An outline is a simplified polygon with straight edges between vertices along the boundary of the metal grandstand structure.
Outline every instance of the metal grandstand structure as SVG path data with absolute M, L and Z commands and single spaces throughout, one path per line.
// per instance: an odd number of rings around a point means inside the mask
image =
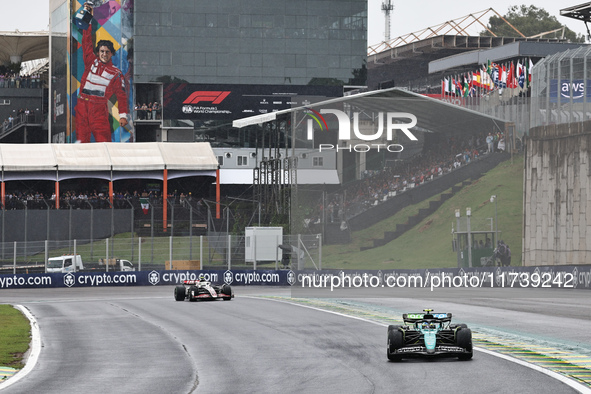
M 391 49 L 396 48 L 439 36 L 451 35 L 458 36 L 479 36 L 478 32 L 475 28 L 483 29 L 489 32 L 492 37 L 497 37 L 488 27 L 486 22 L 493 14 L 505 21 L 516 33 L 520 37 L 525 37 L 522 33 L 510 24 L 505 18 L 492 8 L 489 8 L 485 10 L 469 14 L 465 16 L 433 26 L 379 43 L 368 48 L 368 56 L 382 52 Z
M 560 15 L 562 16 L 580 20 L 584 22 L 587 29 L 587 39 L 591 41 L 591 32 L 589 31 L 589 27 L 588 23 L 591 22 L 591 2 L 586 2 L 588 3 L 578 4 L 580 5 L 568 7 L 560 10 Z

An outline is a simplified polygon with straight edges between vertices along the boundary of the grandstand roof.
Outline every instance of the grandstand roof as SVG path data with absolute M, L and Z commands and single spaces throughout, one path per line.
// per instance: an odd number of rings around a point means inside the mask
M 587 2 L 578 5 L 565 8 L 560 10 L 560 15 L 566 17 L 577 19 L 587 22 L 591 22 L 591 2 Z
M 194 175 L 215 176 L 215 171 L 218 167 L 218 161 L 209 143 L 169 143 L 151 142 L 149 143 L 100 143 L 78 144 L 0 144 L 0 163 L 2 170 L 2 180 L 27 179 L 61 180 L 79 177 L 110 179 L 151 178 L 162 178 L 162 170 L 177 171 L 168 178 Z
M 347 104 L 353 111 L 384 112 L 404 112 L 414 114 L 417 118 L 417 126 L 432 132 L 454 133 L 459 132 L 471 133 L 476 130 L 504 130 L 505 121 L 491 116 L 419 94 L 396 88 L 391 88 L 352 95 L 311 104 L 305 107 L 299 107 L 260 115 L 239 119 L 233 122 L 234 127 L 243 127 L 275 120 L 277 116 L 297 111 L 303 111 L 308 108 L 327 109 L 336 104 Z
M 0 32 L 0 64 L 16 63 L 45 58 L 49 58 L 49 34 L 47 31 L 33 32 L 18 32 L 20 31 L 8 32 Z
M 538 59 L 571 49 L 575 49 L 584 46 L 589 46 L 588 44 L 576 43 L 558 42 L 554 40 L 540 40 L 519 41 L 520 40 L 498 47 L 467 52 L 462 53 L 429 62 L 429 73 L 445 72 L 447 74 L 457 71 L 462 71 L 469 66 L 477 69 L 479 65 L 487 64 L 487 61 L 501 62 L 519 58 L 531 58 Z

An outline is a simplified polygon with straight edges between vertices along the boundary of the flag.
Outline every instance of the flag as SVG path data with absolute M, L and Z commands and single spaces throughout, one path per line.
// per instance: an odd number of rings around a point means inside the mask
M 463 97 L 468 97 L 470 93 L 470 84 L 469 73 L 468 76 L 465 75 L 461 78 L 463 78 Z
M 507 70 L 505 65 L 502 65 L 502 68 L 500 65 L 500 80 L 499 85 L 501 88 L 505 88 L 507 85 Z
M 528 71 L 527 80 L 527 87 L 528 85 L 528 88 L 531 83 L 532 75 L 533 63 L 530 58 L 529 61 Z
M 486 89 L 488 90 L 492 89 L 492 79 L 491 79 L 489 74 L 486 71 L 486 66 L 485 66 L 480 74 L 481 74 L 481 86 Z
M 149 208 L 150 206 L 148 198 L 140 198 L 140 202 L 142 209 L 143 213 L 146 214 L 149 212 Z
M 509 70 L 507 77 L 507 87 L 510 88 L 516 88 L 517 86 L 515 75 L 515 71 L 514 64 L 515 63 L 511 62 Z
M 492 67 L 491 76 L 492 81 L 494 85 L 498 87 L 500 83 L 500 80 L 499 69 L 498 65 L 493 63 Z
M 530 59 L 529 64 L 527 60 L 525 61 L 524 62 L 524 84 L 526 89 L 530 88 L 529 87 L 529 79 L 530 71 L 531 65 L 530 67 L 531 61 Z
M 457 96 L 462 96 L 463 92 L 463 87 L 460 79 L 459 78 L 455 80 L 455 92 Z
M 444 95 L 447 94 L 449 94 L 449 79 L 446 77 L 444 77 L 443 82 L 443 91 Z
M 478 72 L 473 72 L 472 77 L 472 85 L 476 87 L 481 87 L 481 78 L 480 71 L 476 71 Z
M 524 88 L 525 78 L 524 74 L 525 75 L 523 67 L 520 61 L 518 61 L 517 66 L 517 78 L 518 84 L 520 88 Z

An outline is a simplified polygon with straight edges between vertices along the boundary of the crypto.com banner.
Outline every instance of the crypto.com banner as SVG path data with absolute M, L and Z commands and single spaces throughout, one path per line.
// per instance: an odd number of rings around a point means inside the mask
M 225 283 L 234 286 L 248 285 L 265 286 L 287 286 L 294 283 L 295 277 L 294 271 L 284 270 L 205 270 L 201 271 L 193 270 L 179 271 L 157 270 L 149 271 L 127 272 L 104 272 L 98 273 L 92 272 L 29 274 L 8 274 L 0 275 L 0 289 L 66 287 L 93 287 L 116 286 L 140 286 L 175 285 L 180 284 L 185 280 L 198 280 L 200 274 L 204 274 L 206 279 L 216 284 Z
M 587 265 L 568 266 L 520 267 L 498 267 L 394 270 L 259 270 L 232 269 L 228 270 L 186 270 L 182 271 L 158 270 L 131 272 L 24 274 L 0 274 L 0 289 L 26 288 L 73 287 L 135 286 L 177 285 L 186 280 L 197 280 L 202 273 L 206 279 L 216 284 L 224 283 L 234 286 L 291 286 L 293 297 L 389 297 L 388 289 L 403 288 L 421 288 L 432 291 L 442 288 L 474 288 L 591 289 L 591 266 Z

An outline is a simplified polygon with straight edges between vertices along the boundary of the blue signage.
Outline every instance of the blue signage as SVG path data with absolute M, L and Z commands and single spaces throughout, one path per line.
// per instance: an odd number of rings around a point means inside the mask
M 206 279 L 215 284 L 228 284 L 234 286 L 252 285 L 257 286 L 289 286 L 295 283 L 295 273 L 290 270 L 253 270 L 237 269 L 235 270 L 192 270 L 180 271 L 162 270 L 123 272 L 108 272 L 96 273 L 84 272 L 0 275 L 0 289 L 19 288 L 75 287 L 131 286 L 141 286 L 174 285 L 181 284 L 186 280 L 197 280 L 200 274 L 204 274 Z
M 554 79 L 550 81 L 550 88 L 549 93 L 551 102 L 558 102 L 558 97 L 560 97 L 560 102 L 566 103 L 571 101 L 571 94 L 573 102 L 580 103 L 584 102 L 585 96 L 587 97 L 587 101 L 591 102 L 591 93 L 586 91 L 586 85 L 585 80 L 581 79 L 573 80 L 560 80 L 560 85 L 558 84 L 558 80 Z M 588 80 L 586 84 L 590 84 Z

